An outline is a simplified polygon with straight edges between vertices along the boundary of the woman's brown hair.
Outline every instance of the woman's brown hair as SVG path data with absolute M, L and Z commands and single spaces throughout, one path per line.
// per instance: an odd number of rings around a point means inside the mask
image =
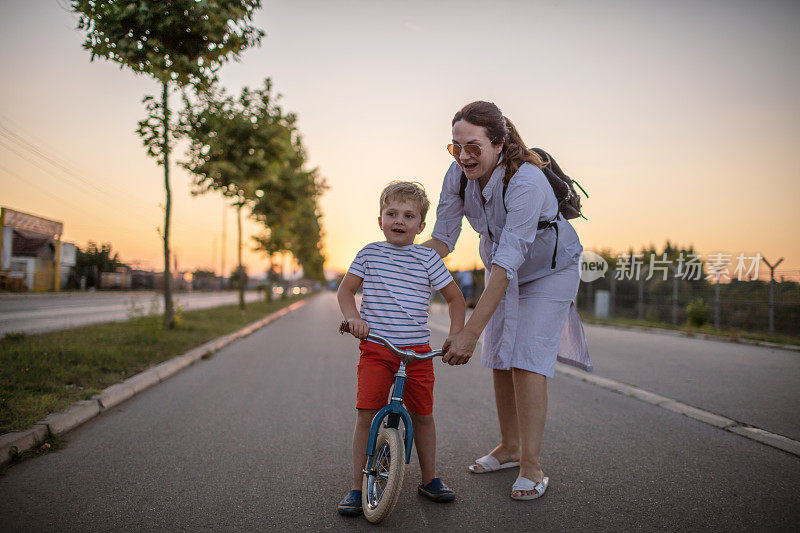
M 483 101 L 475 101 L 465 106 L 454 115 L 452 125 L 461 120 L 477 126 L 483 127 L 491 143 L 495 145 L 504 144 L 501 152 L 505 169 L 504 184 L 508 185 L 508 182 L 524 162 L 532 163 L 541 169 L 546 163 L 540 156 L 527 147 L 511 121 L 503 115 L 499 108 L 494 103 Z

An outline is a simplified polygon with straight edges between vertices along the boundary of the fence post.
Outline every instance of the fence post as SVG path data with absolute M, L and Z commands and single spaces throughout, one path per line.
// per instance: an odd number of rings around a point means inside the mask
M 676 326 L 677 324 L 678 300 L 678 290 L 679 286 L 678 282 L 679 280 L 678 275 L 678 269 L 670 263 L 669 267 L 673 275 L 673 284 L 672 307 L 672 324 Z
M 770 333 L 774 333 L 774 272 L 776 267 L 782 262 L 784 258 L 780 258 L 773 266 L 763 256 L 762 260 L 767 264 L 770 269 L 770 276 L 771 276 L 769 288 L 768 327 Z
M 644 320 L 644 275 L 649 269 L 649 265 L 645 265 L 638 273 L 638 294 L 637 311 L 637 315 L 639 320 Z
M 613 272 L 609 282 L 610 287 L 609 304 L 609 317 L 615 317 L 615 299 L 616 277 Z

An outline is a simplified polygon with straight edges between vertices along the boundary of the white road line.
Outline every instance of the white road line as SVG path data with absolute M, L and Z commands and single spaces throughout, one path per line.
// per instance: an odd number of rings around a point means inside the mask
M 711 412 L 685 404 L 676 400 L 647 391 L 638 387 L 595 375 L 561 363 L 556 363 L 556 369 L 557 373 L 639 400 L 652 405 L 678 413 L 721 429 L 770 446 L 800 457 L 800 442 L 778 434 L 773 433 L 757 427 L 750 426 Z M 430 322 L 429 327 L 445 334 L 449 334 L 449 328 Z

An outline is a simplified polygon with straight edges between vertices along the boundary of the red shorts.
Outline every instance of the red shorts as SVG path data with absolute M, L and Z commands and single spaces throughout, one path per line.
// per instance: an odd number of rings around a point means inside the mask
M 362 340 L 359 346 L 361 355 L 357 368 L 358 387 L 356 409 L 380 409 L 387 405 L 391 388 L 400 365 L 400 358 L 383 345 Z M 410 412 L 420 415 L 431 415 L 433 410 L 433 392 L 434 380 L 433 363 L 431 359 L 412 361 L 406 365 L 406 379 L 404 389 L 404 403 Z M 430 345 L 405 346 L 418 353 L 426 353 L 431 351 Z

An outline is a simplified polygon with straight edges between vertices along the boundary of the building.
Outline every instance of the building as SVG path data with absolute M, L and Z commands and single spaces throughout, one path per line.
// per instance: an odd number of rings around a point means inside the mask
M 63 223 L 14 210 L 3 206 L 0 210 L 0 288 L 8 290 L 35 291 L 59 290 L 65 286 L 68 277 L 76 262 L 76 249 L 74 243 L 62 243 Z

